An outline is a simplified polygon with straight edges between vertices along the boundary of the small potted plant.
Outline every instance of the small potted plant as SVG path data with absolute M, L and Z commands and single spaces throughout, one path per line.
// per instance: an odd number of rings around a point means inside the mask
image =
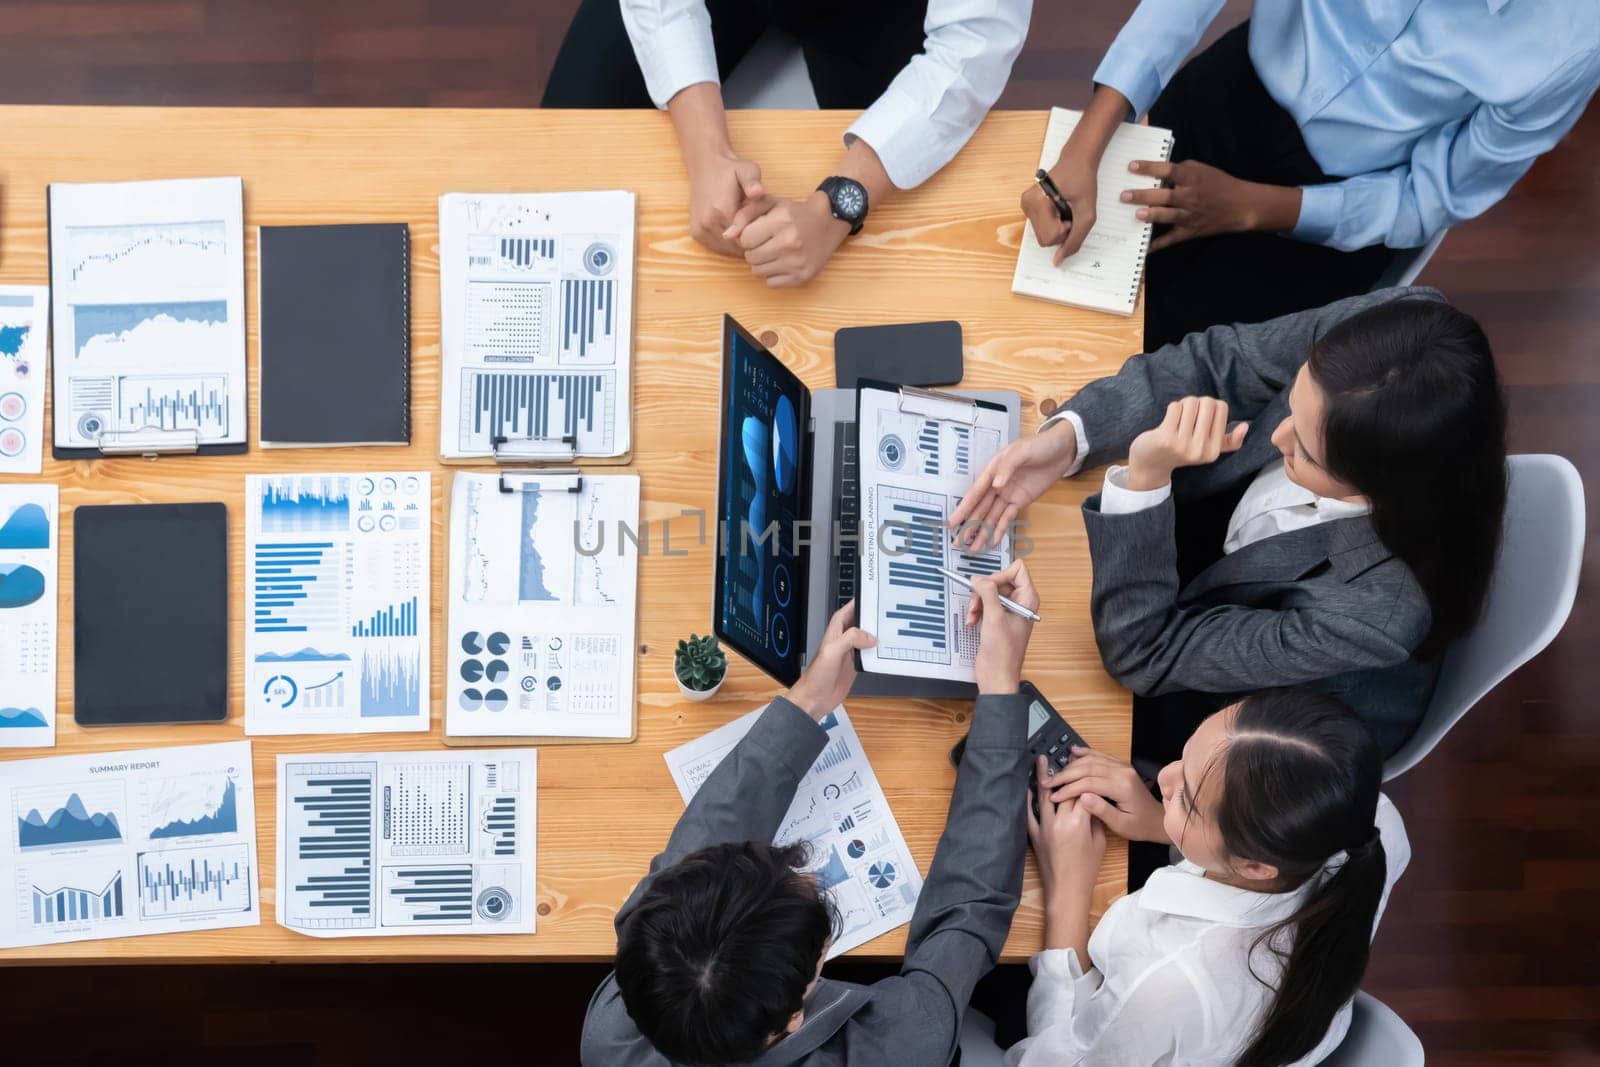
M 727 659 L 714 635 L 699 636 L 691 634 L 690 638 L 678 642 L 674 662 L 674 673 L 681 693 L 690 700 L 703 701 L 715 695 L 726 677 Z

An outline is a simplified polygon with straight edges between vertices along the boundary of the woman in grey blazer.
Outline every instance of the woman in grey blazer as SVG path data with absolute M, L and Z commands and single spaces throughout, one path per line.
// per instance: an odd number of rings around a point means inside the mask
M 1086 386 L 1030 438 L 1010 445 L 987 466 L 952 519 L 957 539 L 980 543 L 1061 477 L 1127 455 L 1083 508 L 1094 571 L 1091 606 L 1099 649 L 1108 672 L 1135 692 L 1134 756 L 1161 762 L 1172 759 L 1199 720 L 1240 693 L 1306 683 L 1349 704 L 1367 722 L 1386 755 L 1413 733 L 1433 689 L 1440 652 L 1476 621 L 1498 548 L 1505 501 L 1504 407 L 1489 345 L 1476 323 L 1429 288 L 1384 290 L 1256 325 L 1216 326 L 1127 362 L 1119 373 Z

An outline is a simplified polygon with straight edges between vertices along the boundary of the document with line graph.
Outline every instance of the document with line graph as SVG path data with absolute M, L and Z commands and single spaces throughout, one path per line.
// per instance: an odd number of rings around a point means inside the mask
M 248 734 L 362 733 L 428 730 L 430 723 L 430 610 L 431 476 L 424 470 L 251 476 L 246 479 L 246 528 L 245 727 Z
M 810 849 L 811 870 L 820 887 L 828 892 L 842 922 L 827 954 L 831 959 L 910 921 L 923 883 L 897 822 L 845 708 L 841 705 L 820 720 L 828 742 L 800 783 L 773 843 L 782 847 L 803 840 Z M 752 728 L 765 708 L 750 713 L 664 754 L 669 771 L 686 805 L 710 775 Z
M 599 191 L 534 194 L 446 194 L 439 201 L 442 356 L 440 455 L 444 459 L 622 457 L 631 450 L 631 348 L 635 198 L 630 191 Z
M 250 741 L 43 758 L 0 764 L 0 806 L 7 814 L 4 846 L 0 848 L 0 884 L 15 895 L 11 907 L 0 907 L 0 946 L 40 945 L 141 935 L 255 926 L 260 924 L 255 810 Z
M 120 451 L 243 452 L 247 443 L 242 181 L 238 177 L 96 184 L 53 184 L 49 188 L 51 298 L 53 306 L 54 448 L 57 458 L 87 458 Z
M 536 921 L 537 750 L 508 749 L 500 751 L 384 752 L 279 755 L 277 760 L 276 913 L 280 926 L 320 938 L 416 935 L 534 933 Z
M 978 473 L 1012 437 L 1011 418 L 1002 406 L 982 400 L 908 388 L 898 389 L 863 383 L 858 394 L 858 423 L 860 438 L 860 577 L 857 610 L 859 624 L 877 636 L 877 646 L 860 652 L 861 669 L 876 673 L 972 682 L 979 632 L 964 623 L 970 595 L 939 573 L 943 567 L 969 577 L 996 573 L 1009 565 L 1013 554 L 1009 531 L 1002 531 L 999 543 L 975 554 L 957 549 L 945 524 Z

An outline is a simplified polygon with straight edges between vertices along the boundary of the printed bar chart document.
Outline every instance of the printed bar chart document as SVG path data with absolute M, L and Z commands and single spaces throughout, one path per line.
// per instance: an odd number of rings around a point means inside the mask
M 972 682 L 979 634 L 964 621 L 971 596 L 939 573 L 943 567 L 970 577 L 996 573 L 1010 565 L 1012 551 L 1009 530 L 984 552 L 972 553 L 956 549 L 946 524 L 978 473 L 1012 436 L 1008 412 L 996 403 L 922 390 L 900 389 L 864 383 L 858 392 L 858 424 L 861 442 L 860 493 L 862 523 L 858 620 L 878 638 L 877 646 L 859 653 L 862 670 L 887 674 Z
M 435 934 L 534 933 L 536 918 L 536 750 L 509 749 L 495 752 L 466 751 L 279 755 L 277 765 L 277 918 L 282 926 L 314 937 L 360 937 Z
M 526 737 L 628 740 L 633 736 L 637 597 L 640 482 L 637 476 L 565 473 L 458 474 L 454 476 L 450 502 L 448 608 L 446 651 L 446 736 L 474 738 Z
M 537 194 L 449 194 L 439 198 L 442 358 L 440 454 L 444 459 L 622 457 L 631 450 L 631 344 L 635 198 L 629 191 Z
M 69 756 L 0 763 L 0 794 L 7 809 L 7 844 L 0 856 L 0 884 L 14 894 L 13 905 L 0 910 L 0 946 L 10 947 L 260 925 L 251 746 L 247 740 L 226 743 Z
M 0 747 L 51 747 L 55 742 L 57 614 L 57 566 L 59 539 L 58 486 L 18 484 L 0 486 Z
M 98 184 L 56 184 L 49 187 L 50 251 L 54 339 L 54 450 L 57 458 L 89 458 L 114 452 L 243 452 L 247 442 L 242 187 L 239 177 Z
M 1053 262 L 1055 249 L 1040 246 L 1029 224 L 1024 225 L 1012 287 L 1013 293 L 1127 316 L 1134 312 L 1154 224 L 1137 219 L 1138 205 L 1121 202 L 1123 191 L 1160 188 L 1161 180 L 1129 171 L 1128 164 L 1136 160 L 1169 160 L 1173 147 L 1172 131 L 1157 127 L 1125 123 L 1116 130 L 1102 158 L 1098 173 L 1095 223 L 1080 249 L 1057 267 Z M 1049 118 L 1039 167 L 1046 169 L 1054 166 L 1065 143 L 1083 114 L 1078 111 L 1054 107 Z
M 0 286 L 0 474 L 39 474 L 42 469 L 42 445 L 48 324 L 49 292 L 46 286 Z
M 246 487 L 246 733 L 259 734 L 419 731 L 429 729 L 431 478 L 426 470 L 364 473 L 249 476 Z
M 922 883 L 903 836 L 843 705 L 820 721 L 830 740 L 799 785 L 773 843 L 782 846 L 803 840 L 810 846 L 812 871 L 820 887 L 830 894 L 841 918 L 841 929 L 829 948 L 831 959 L 910 921 Z M 726 755 L 744 738 L 764 709 L 758 709 L 664 755 L 670 772 L 686 805 Z

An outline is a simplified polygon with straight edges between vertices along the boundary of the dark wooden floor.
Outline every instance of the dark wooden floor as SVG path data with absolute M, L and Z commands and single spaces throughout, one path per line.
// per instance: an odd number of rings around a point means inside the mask
M 1435 1064 L 1600 1062 L 1600 724 L 1595 695 L 1600 689 L 1600 616 L 1593 593 L 1600 547 L 1592 544 L 1573 620 L 1555 646 L 1487 699 L 1424 764 L 1390 789 L 1408 822 L 1416 855 L 1390 906 L 1366 985 L 1413 1024 Z M 10 43 L 0 70 L 0 103 L 37 103 L 523 107 L 536 102 L 575 0 L 0 0 L 0 39 Z M 225 1056 L 237 1065 L 467 1062 L 480 1056 L 540 1064 L 574 1062 L 578 1023 L 599 967 L 84 968 L 0 973 L 0 1042 L 5 1062 L 151 1064 Z M 1574 459 L 1591 487 L 1591 526 L 1600 487 L 1600 106 L 1497 209 L 1453 231 L 1424 276 L 1483 322 L 1496 347 L 1511 402 L 1513 450 L 1558 452 Z M 1133 3 L 1129 0 L 1036 3 L 1034 26 L 1001 106 L 1081 105 L 1094 65 Z M 1233 0 L 1223 24 L 1248 8 Z

